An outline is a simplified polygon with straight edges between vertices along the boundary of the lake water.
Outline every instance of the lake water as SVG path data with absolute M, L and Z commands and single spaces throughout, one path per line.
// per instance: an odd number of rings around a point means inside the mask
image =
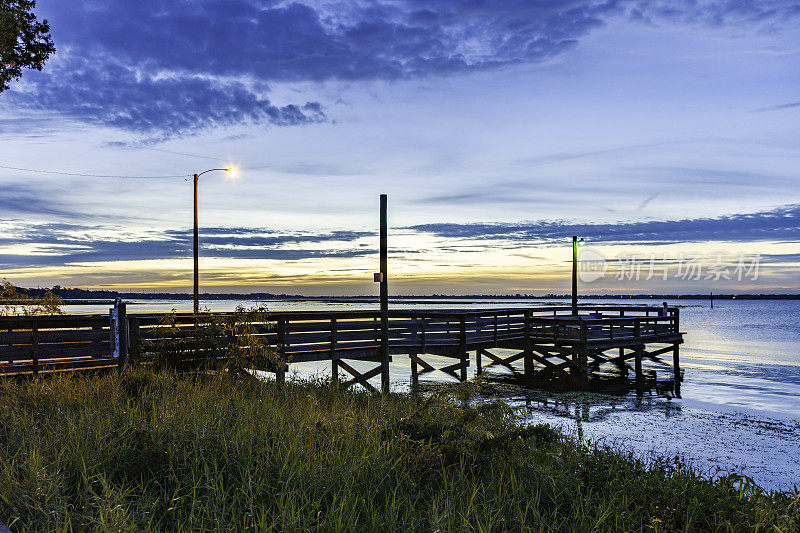
M 716 300 L 713 310 L 707 301 L 671 300 L 669 304 L 681 307 L 681 329 L 687 332 L 681 350 L 681 365 L 685 372 L 681 400 L 650 394 L 638 399 L 635 395 L 617 396 L 589 393 L 544 393 L 511 386 L 498 387 L 494 394 L 517 406 L 529 423 L 548 422 L 581 439 L 607 442 L 645 457 L 655 454 L 665 456 L 681 456 L 709 475 L 734 471 L 749 476 L 764 488 L 786 490 L 800 485 L 800 300 Z M 471 302 L 443 299 L 438 301 L 392 303 L 392 308 L 482 308 L 539 305 L 568 305 L 567 301 L 555 300 L 506 300 Z M 336 302 L 307 302 L 286 300 L 266 302 L 271 310 L 375 309 L 377 305 Z M 129 304 L 129 312 L 191 311 L 191 301 L 134 301 Z M 392 389 L 407 390 L 410 382 L 410 366 L 407 358 L 395 356 L 391 364 Z M 329 364 L 295 364 L 290 367 L 298 376 L 329 374 Z M 222 311 L 256 302 L 217 300 L 203 304 L 211 310 Z M 626 300 L 590 300 L 590 304 L 639 305 L 661 302 Z M 69 312 L 107 312 L 107 306 L 69 306 Z M 424 376 L 429 381 L 445 382 L 453 380 L 444 374 L 437 372 Z

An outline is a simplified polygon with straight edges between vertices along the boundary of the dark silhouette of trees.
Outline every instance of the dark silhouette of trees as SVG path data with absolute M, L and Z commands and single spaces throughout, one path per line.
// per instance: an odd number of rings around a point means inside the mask
M 44 63 L 51 54 L 55 52 L 55 47 L 51 37 L 48 20 L 38 21 L 33 12 L 35 5 L 35 0 L 0 0 L 0 93 L 8 89 L 10 81 L 21 78 L 23 68 L 41 70 Z

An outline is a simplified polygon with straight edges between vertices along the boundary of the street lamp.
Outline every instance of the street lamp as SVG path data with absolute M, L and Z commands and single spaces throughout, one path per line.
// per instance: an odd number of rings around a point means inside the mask
M 198 234 L 198 178 L 203 174 L 214 171 L 219 171 L 232 172 L 234 168 L 213 168 L 193 175 L 194 179 L 194 233 L 193 237 L 194 263 L 193 304 L 194 315 L 199 314 L 199 258 L 198 245 L 199 241 Z
M 578 255 L 577 251 L 578 243 L 585 240 L 582 238 L 578 239 L 577 235 L 572 237 L 573 242 L 572 273 L 572 314 L 576 316 L 578 315 L 577 290 L 577 269 Z

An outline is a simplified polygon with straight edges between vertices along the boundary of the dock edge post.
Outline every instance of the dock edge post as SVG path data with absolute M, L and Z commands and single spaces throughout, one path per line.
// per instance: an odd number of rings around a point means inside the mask
M 531 347 L 531 311 L 527 309 L 524 313 L 524 348 L 523 361 L 524 375 L 528 377 L 532 376 L 534 369 L 534 365 Z
M 129 348 L 129 326 L 126 308 L 126 303 L 120 302 L 118 308 L 118 316 L 117 318 L 119 326 L 119 348 L 118 367 L 120 372 L 124 370 L 125 366 L 127 365 Z
M 389 373 L 389 349 L 388 284 L 388 239 L 387 194 L 380 194 L 380 271 L 381 275 L 380 286 L 381 337 L 380 350 L 381 385 L 381 393 L 389 393 L 390 378 Z
M 276 383 L 285 383 L 285 362 L 286 358 L 285 341 L 286 320 L 280 317 L 277 322 L 277 350 L 278 359 L 276 363 Z
M 467 368 L 469 365 L 469 356 L 467 350 L 466 325 L 465 315 L 462 313 L 459 319 L 459 352 L 461 363 L 460 374 L 460 381 L 462 382 L 467 381 Z

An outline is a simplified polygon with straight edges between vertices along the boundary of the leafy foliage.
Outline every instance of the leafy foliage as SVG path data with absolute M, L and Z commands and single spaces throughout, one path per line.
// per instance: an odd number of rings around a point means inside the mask
M 62 308 L 63 303 L 61 298 L 48 290 L 41 297 L 37 298 L 32 297 L 6 280 L 4 280 L 0 286 L 0 316 L 15 315 L 33 316 L 34 315 L 46 315 L 63 314 Z
M 48 57 L 55 52 L 55 47 L 51 37 L 48 20 L 38 21 L 33 12 L 35 5 L 35 0 L 0 0 L 0 93 L 9 88 L 10 81 L 21 78 L 23 68 L 41 70 Z
M 276 351 L 268 344 L 265 334 L 269 328 L 269 312 L 263 305 L 250 308 L 240 306 L 231 314 L 199 313 L 195 326 L 189 329 L 179 324 L 175 312 L 166 315 L 158 326 L 150 329 L 138 357 L 132 358 L 132 362 L 148 363 L 161 368 L 214 370 L 222 369 L 236 373 L 242 373 L 248 370 L 272 370 L 279 363 Z

